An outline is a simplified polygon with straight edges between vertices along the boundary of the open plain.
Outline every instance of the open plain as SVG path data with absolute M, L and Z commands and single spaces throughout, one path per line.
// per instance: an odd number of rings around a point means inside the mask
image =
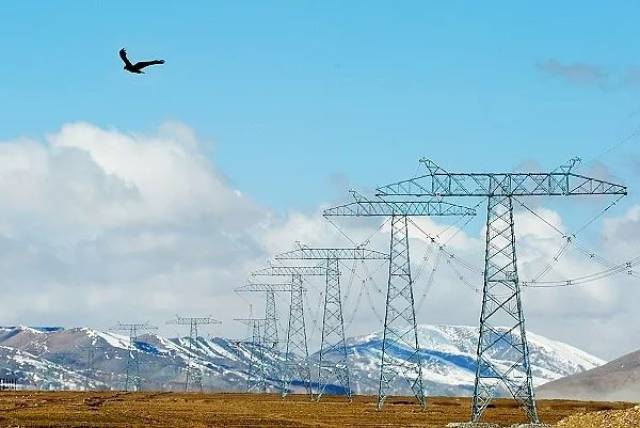
M 383 411 L 377 411 L 375 397 L 357 396 L 351 404 L 342 397 L 326 397 L 318 403 L 300 395 L 290 396 L 283 400 L 279 395 L 270 394 L 174 393 L 69 392 L 0 392 L 0 427 L 252 427 L 444 427 L 449 423 L 469 420 L 470 398 L 430 398 L 428 409 L 423 411 L 411 400 L 404 398 L 389 399 Z M 556 400 L 542 400 L 538 403 L 542 421 L 553 424 L 570 415 L 596 411 L 629 409 L 634 404 L 617 402 L 587 402 Z M 525 420 L 521 412 L 512 400 L 496 400 L 486 415 L 486 421 L 508 426 Z

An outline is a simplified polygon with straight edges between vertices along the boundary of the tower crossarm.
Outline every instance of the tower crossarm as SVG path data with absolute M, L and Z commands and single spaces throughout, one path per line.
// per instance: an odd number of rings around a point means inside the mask
M 279 265 L 275 266 L 271 266 L 255 271 L 250 275 L 254 277 L 259 276 L 290 276 L 294 275 L 309 276 L 322 276 L 326 275 L 327 268 L 324 266 L 282 266 Z
M 166 324 L 171 325 L 189 325 L 193 324 L 204 325 L 214 324 L 218 325 L 223 323 L 222 322 L 211 317 L 191 317 L 175 316 L 177 317 L 166 322 Z
M 120 323 L 120 322 L 109 330 L 114 331 L 119 331 L 130 332 L 145 331 L 158 330 L 158 327 L 151 325 L 147 322 L 143 323 Z
M 507 196 L 563 196 L 586 195 L 627 195 L 627 190 L 626 186 L 570 172 L 572 168 L 562 168 L 558 171 L 546 173 L 449 173 L 430 160 L 422 158 L 421 162 L 427 167 L 428 174 L 410 179 L 396 182 L 377 188 L 377 196 L 474 196 L 478 197 Z
M 246 325 L 254 325 L 252 324 L 257 323 L 259 324 L 264 322 L 266 320 L 263 318 L 234 318 L 234 321 L 236 321 Z
M 476 213 L 474 209 L 467 207 L 440 201 L 397 201 L 375 200 L 365 200 L 361 199 L 354 202 L 324 210 L 323 217 L 329 217 L 344 216 L 351 217 L 382 216 L 386 217 L 393 216 L 474 216 Z
M 291 292 L 292 287 L 291 283 L 249 283 L 242 286 L 235 288 L 234 291 L 239 292 Z
M 324 260 L 328 259 L 351 260 L 387 260 L 389 256 L 385 253 L 363 248 L 311 248 L 304 246 L 297 249 L 274 256 L 276 260 Z

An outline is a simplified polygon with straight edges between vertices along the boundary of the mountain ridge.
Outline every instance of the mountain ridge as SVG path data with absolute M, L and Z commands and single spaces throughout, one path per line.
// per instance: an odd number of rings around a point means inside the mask
M 539 395 L 543 398 L 561 398 L 606 401 L 640 401 L 640 350 L 624 355 L 603 365 L 599 366 L 587 371 L 577 373 L 548 383 L 542 386 Z
M 130 345 L 128 337 L 116 333 L 99 331 L 84 327 L 65 329 L 40 330 L 26 327 L 0 327 L 0 370 L 4 375 L 17 377 L 20 383 L 29 388 L 58 389 L 122 389 L 126 376 L 126 363 Z M 193 343 L 188 337 L 168 338 L 152 333 L 145 333 L 134 340 L 132 355 L 141 362 L 141 373 L 145 389 L 170 390 L 183 390 L 187 363 L 202 374 L 202 382 L 205 389 L 219 391 L 241 391 L 245 389 L 252 361 L 252 345 L 248 342 L 219 337 L 208 339 L 200 337 Z M 420 325 L 418 329 L 426 394 L 431 395 L 453 395 L 460 396 L 472 394 L 475 371 L 475 350 L 478 332 L 476 327 L 448 325 Z M 572 346 L 528 332 L 534 385 L 538 386 L 550 381 L 592 369 L 606 362 Z M 346 341 L 352 375 L 352 388 L 355 394 L 376 394 L 379 380 L 379 365 L 382 341 L 382 331 L 365 335 L 352 337 Z M 278 391 L 283 352 L 262 351 L 263 363 L 271 377 L 267 383 L 270 391 Z M 509 365 L 515 356 L 507 346 L 497 348 L 491 357 L 497 365 Z M 393 342 L 388 349 L 393 358 L 405 359 L 410 351 Z M 404 382 L 400 381 L 391 387 L 394 394 L 403 395 L 410 393 Z M 299 379 L 294 379 L 295 391 L 301 391 Z M 319 356 L 317 353 L 310 355 L 310 363 L 314 363 Z M 329 359 L 338 356 L 330 352 L 325 355 Z M 313 376 L 317 376 L 317 369 L 312 369 Z

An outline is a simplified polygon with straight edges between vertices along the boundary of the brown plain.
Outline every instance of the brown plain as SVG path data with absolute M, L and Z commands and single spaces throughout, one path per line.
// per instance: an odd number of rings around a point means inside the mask
M 302 395 L 293 395 L 283 399 L 276 394 L 168 393 L 78 392 L 5 392 L 0 393 L 0 427 L 231 427 L 445 427 L 447 423 L 468 421 L 471 403 L 469 398 L 430 398 L 428 409 L 423 411 L 413 401 L 406 398 L 392 398 L 388 400 L 383 411 L 377 411 L 375 397 L 356 396 L 351 404 L 342 397 L 327 396 L 317 403 Z M 570 415 L 595 411 L 629 409 L 634 404 L 617 402 L 586 402 L 559 400 L 540 400 L 538 404 L 541 417 L 544 422 L 552 424 Z M 523 414 L 512 400 L 496 400 L 486 412 L 486 421 L 506 426 L 524 421 Z

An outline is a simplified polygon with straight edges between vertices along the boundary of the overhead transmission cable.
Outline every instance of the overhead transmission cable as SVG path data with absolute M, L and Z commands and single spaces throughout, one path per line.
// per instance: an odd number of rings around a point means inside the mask
M 571 285 L 577 285 L 599 280 L 618 273 L 626 271 L 629 276 L 640 277 L 637 273 L 633 272 L 630 268 L 635 265 L 635 258 L 630 261 L 618 264 L 613 263 L 597 253 L 582 246 L 576 242 L 578 234 L 586 229 L 590 225 L 606 214 L 606 212 L 618 203 L 622 196 L 612 202 L 572 233 L 566 234 L 555 225 L 533 210 L 517 198 L 513 198 L 518 204 L 557 233 L 565 240 L 559 249 L 541 272 L 534 276 L 532 280 L 522 282 L 523 286 L 540 288 L 557 287 Z M 565 254 L 567 249 L 571 245 L 591 259 L 595 259 L 608 269 L 576 278 L 557 281 L 540 281 L 545 275 L 553 269 L 553 265 L 558 262 L 561 256 Z

